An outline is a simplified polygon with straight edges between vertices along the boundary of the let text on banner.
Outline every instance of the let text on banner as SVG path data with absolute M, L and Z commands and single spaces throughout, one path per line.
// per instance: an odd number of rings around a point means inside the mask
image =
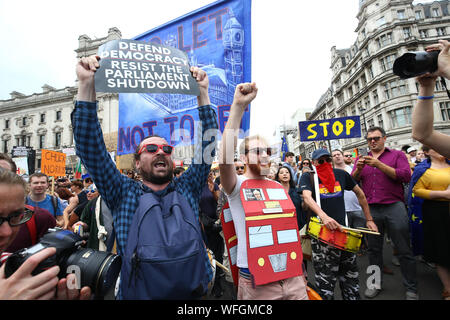
M 351 116 L 349 117 L 335 118 L 331 119 L 308 121 L 303 121 L 299 122 L 300 141 L 311 141 L 326 140 L 343 139 L 361 137 L 361 131 L 360 116 Z

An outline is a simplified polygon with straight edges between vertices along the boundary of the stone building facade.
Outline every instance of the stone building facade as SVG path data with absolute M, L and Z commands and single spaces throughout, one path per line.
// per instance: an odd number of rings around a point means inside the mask
M 71 124 L 70 115 L 74 107 L 77 91 L 77 85 L 66 87 L 62 89 L 57 89 L 46 84 L 42 86 L 42 92 L 25 95 L 16 91 L 10 93 L 11 98 L 6 100 L 0 100 L 0 152 L 11 155 L 12 147 L 17 146 L 24 146 L 33 148 L 36 152 L 36 168 L 40 168 L 41 149 L 47 149 L 61 152 L 71 148 L 75 148 Z M 98 113 L 108 151 L 115 151 L 117 146 L 118 116 L 118 94 L 101 94 L 96 95 L 99 102 Z M 80 35 L 79 40 L 79 47 L 75 50 L 77 58 L 97 53 L 98 46 L 108 41 L 121 38 L 121 32 L 116 28 L 110 28 L 106 37 L 93 40 L 86 35 Z M 66 164 L 68 168 L 74 167 L 77 161 L 77 156 L 69 156 Z
M 436 43 L 440 39 L 447 39 L 450 32 L 449 0 L 413 5 L 413 0 L 359 0 L 358 22 L 356 29 L 357 39 L 350 48 L 340 50 L 335 47 L 331 47 L 331 61 L 332 77 L 329 89 L 322 96 L 307 120 L 316 120 L 358 115 L 361 117 L 362 138 L 334 140 L 332 148 L 339 147 L 344 150 L 363 149 L 367 146 L 364 136 L 368 127 L 379 126 L 384 128 L 388 135 L 387 146 L 397 149 L 406 144 L 417 146 L 420 144 L 411 138 L 411 118 L 418 91 L 415 79 L 400 80 L 391 70 L 396 58 L 409 51 L 423 51 L 426 46 Z M 440 81 L 436 86 L 436 92 L 434 102 L 435 128 L 450 135 L 450 101 Z M 313 143 L 303 143 L 306 157 L 318 146 L 327 146 L 327 142 Z

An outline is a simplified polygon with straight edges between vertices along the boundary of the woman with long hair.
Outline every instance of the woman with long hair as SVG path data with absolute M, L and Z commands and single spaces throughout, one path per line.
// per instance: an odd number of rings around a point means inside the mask
M 275 181 L 279 182 L 284 188 L 288 193 L 291 199 L 294 204 L 296 209 L 298 226 L 299 230 L 303 227 L 306 222 L 301 207 L 302 199 L 295 185 L 293 178 L 290 173 L 289 169 L 285 167 L 280 167 L 277 172 L 275 176 Z
M 435 263 L 438 275 L 444 286 L 442 295 L 445 300 L 450 300 L 450 210 L 450 161 L 440 154 L 425 145 L 422 149 L 428 158 L 416 166 L 410 184 L 410 192 L 409 203 L 414 204 L 412 199 L 416 197 L 423 199 L 421 206 L 423 233 L 423 253 L 425 261 Z

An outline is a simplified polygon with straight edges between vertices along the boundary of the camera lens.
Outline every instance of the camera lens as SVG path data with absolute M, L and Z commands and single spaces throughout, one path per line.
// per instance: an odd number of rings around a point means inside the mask
M 395 60 L 393 66 L 393 73 L 397 75 L 402 79 L 406 79 L 422 75 L 428 72 L 432 73 L 437 70 L 437 64 L 438 56 L 440 51 L 433 51 L 429 52 L 408 52 L 403 55 Z
M 121 267 L 121 260 L 120 256 L 106 252 L 98 251 L 91 249 L 82 249 L 75 252 L 69 256 L 66 262 L 66 267 L 75 265 L 80 268 L 81 283 L 81 287 L 89 286 L 97 298 L 106 296 L 115 286 L 116 281 L 119 275 Z

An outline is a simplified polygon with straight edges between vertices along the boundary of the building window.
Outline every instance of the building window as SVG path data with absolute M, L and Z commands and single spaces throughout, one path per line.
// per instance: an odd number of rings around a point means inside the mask
M 10 120 L 9 119 L 5 119 L 5 129 L 9 129 Z
M 362 87 L 366 86 L 367 82 L 366 77 L 365 75 L 362 75 L 361 79 L 361 83 Z
M 351 108 L 351 115 L 354 116 L 356 115 L 356 108 L 357 107 L 353 106 Z
M 389 112 L 389 114 L 391 121 L 392 128 L 397 128 L 406 126 L 411 124 L 411 111 L 412 107 L 408 106 L 407 107 L 399 108 Z
M 61 146 L 61 132 L 56 132 L 55 135 L 55 147 L 58 148 Z
M 377 43 L 379 48 L 382 48 L 390 44 L 392 44 L 392 33 L 388 33 L 381 36 L 377 39 Z
M 23 117 L 22 120 L 22 126 L 26 126 L 27 122 L 27 118 L 25 117 Z
M 422 19 L 422 11 L 415 11 L 415 18 L 418 20 Z
M 56 120 L 58 121 L 62 119 L 62 111 L 56 111 Z
M 406 94 L 406 85 L 404 81 L 405 80 L 396 80 L 389 82 L 384 85 L 384 90 L 386 98 L 387 99 L 395 98 L 395 97 Z
M 449 121 L 450 119 L 450 102 L 441 102 L 440 105 L 442 120 L 445 121 Z
M 359 92 L 360 88 L 359 83 L 357 80 L 354 84 L 355 92 Z
M 384 16 L 380 17 L 376 22 L 377 26 L 380 27 L 384 25 L 385 23 L 386 25 L 386 21 Z
M 351 86 L 350 85 L 348 89 L 348 94 L 350 100 L 353 96 L 353 90 Z
M 374 77 L 373 68 L 371 64 L 370 66 L 369 64 L 368 69 L 369 80 L 372 80 Z
M 374 90 L 372 93 L 373 100 L 375 105 L 377 105 L 379 103 L 379 99 L 377 90 Z
M 437 35 L 440 36 L 444 36 L 446 33 L 445 28 L 441 27 L 437 28 L 436 27 Z
M 338 100 L 339 105 L 342 105 L 344 102 L 344 98 L 342 93 L 340 94 L 339 94 L 337 98 Z
M 439 8 L 432 8 L 432 17 L 440 17 L 440 13 Z
M 21 146 L 25 146 L 26 142 L 26 135 L 21 135 L 23 136 L 19 136 L 18 141 L 18 145 Z
M 366 110 L 369 110 L 370 108 L 370 97 L 368 96 L 367 95 L 364 99 L 364 105 Z
M 39 149 L 41 149 L 45 148 L 45 135 L 39 135 Z
M 395 54 L 391 54 L 381 59 L 381 67 L 383 72 L 391 70 L 396 57 Z
M 423 30 L 419 30 L 420 37 L 422 38 L 426 38 L 428 37 L 428 33 L 426 29 L 421 29 Z
M 374 121 L 374 119 L 369 119 L 368 122 L 368 127 L 371 128 L 375 126 Z
M 383 118 L 382 114 L 378 114 L 377 117 L 378 125 L 379 127 L 384 128 L 383 126 L 384 124 Z
M 403 31 L 404 39 L 409 39 L 411 36 L 411 29 L 410 27 L 407 27 L 403 28 Z
M 40 114 L 40 123 L 45 123 L 45 113 L 41 113 L 43 114 Z
M 3 146 L 2 150 L 3 148 L 3 153 L 6 153 L 4 154 L 8 153 L 8 140 L 3 140 Z
M 398 19 L 404 19 L 406 18 L 405 11 L 406 10 L 399 10 L 398 9 L 397 14 Z

